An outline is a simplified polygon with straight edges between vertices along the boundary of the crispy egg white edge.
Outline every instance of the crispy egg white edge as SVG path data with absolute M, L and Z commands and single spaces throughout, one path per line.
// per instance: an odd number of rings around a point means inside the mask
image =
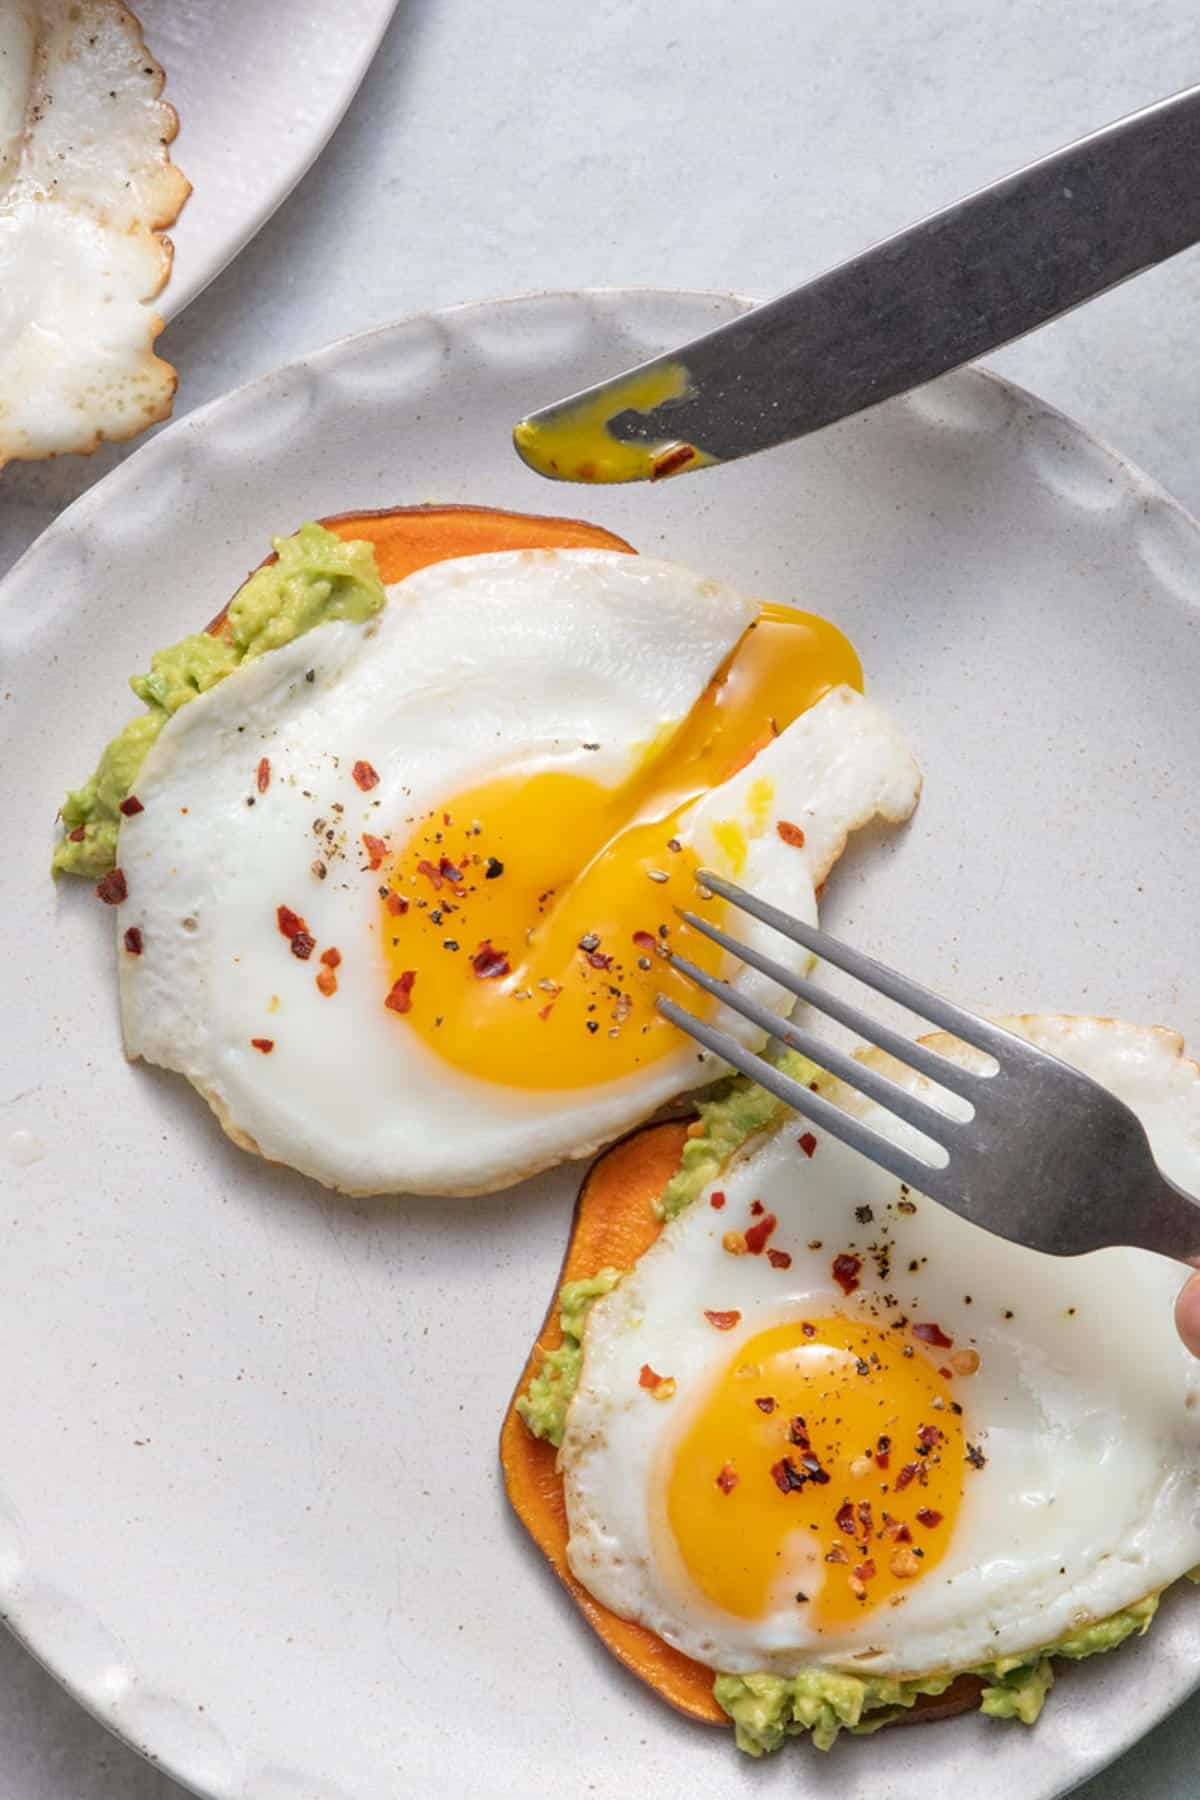
M 1200 1369 L 1176 1338 L 1171 1317 L 1180 1265 L 1138 1250 L 1108 1250 L 1067 1262 L 1002 1241 L 922 1198 L 913 1216 L 897 1212 L 895 1180 L 821 1132 L 811 1161 L 799 1151 L 790 1119 L 770 1140 L 742 1154 L 720 1178 L 727 1206 L 716 1213 L 703 1195 L 668 1227 L 627 1278 L 592 1308 L 585 1331 L 583 1376 L 569 1411 L 560 1460 L 571 1532 L 569 1558 L 574 1573 L 601 1602 L 714 1668 L 787 1672 L 812 1664 L 891 1674 L 951 1669 L 1030 1650 L 1131 1604 L 1200 1563 Z M 864 1315 L 884 1285 L 911 1319 L 931 1318 L 982 1354 L 979 1373 L 955 1384 L 968 1440 L 985 1450 L 986 1468 L 967 1471 L 958 1527 L 945 1559 L 899 1608 L 872 1610 L 857 1629 L 830 1638 L 806 1628 L 800 1611 L 746 1623 L 719 1614 L 696 1593 L 662 1547 L 667 1535 L 648 1472 L 741 1341 L 776 1320 L 832 1310 Z M 1200 1192 L 1200 1074 L 1174 1033 L 1103 1020 L 1028 1016 L 1002 1021 L 1102 1080 L 1139 1112 L 1163 1168 Z M 719 1239 L 758 1196 L 780 1217 L 772 1243 L 794 1255 L 786 1275 L 759 1257 L 729 1257 Z M 880 1285 L 866 1258 L 863 1290 L 847 1303 L 829 1279 L 830 1258 L 886 1228 L 894 1244 L 889 1281 Z M 643 1361 L 678 1382 L 672 1402 L 657 1402 L 636 1384 Z M 704 1307 L 742 1309 L 737 1330 L 717 1334 L 702 1317 Z M 878 1129 L 904 1130 L 857 1094 L 849 1102 Z M 867 1202 L 875 1227 L 858 1224 L 853 1210 Z M 889 1064 L 887 1071 L 920 1088 L 924 1080 Z M 916 1277 L 906 1265 L 929 1258 Z

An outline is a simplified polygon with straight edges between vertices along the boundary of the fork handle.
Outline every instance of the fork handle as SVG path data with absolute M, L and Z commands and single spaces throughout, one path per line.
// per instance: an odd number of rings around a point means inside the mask
M 1139 1194 L 1136 1202 L 1130 1202 L 1126 1188 L 1119 1212 L 1111 1221 L 1110 1243 L 1134 1246 L 1183 1261 L 1200 1260 L 1200 1204 L 1159 1170 L 1155 1170 L 1154 1184 L 1150 1191 Z

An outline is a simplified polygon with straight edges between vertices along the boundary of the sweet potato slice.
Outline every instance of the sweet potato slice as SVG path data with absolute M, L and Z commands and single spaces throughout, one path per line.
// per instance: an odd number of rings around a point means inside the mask
M 515 1512 L 595 1631 L 616 1657 L 674 1707 L 701 1722 L 729 1725 L 729 1720 L 712 1695 L 714 1671 L 670 1647 L 643 1626 L 621 1619 L 592 1597 L 572 1573 L 565 1558 L 569 1532 L 555 1446 L 533 1437 L 516 1411 L 515 1402 L 539 1368 L 542 1355 L 562 1343 L 557 1290 L 564 1282 L 591 1276 L 606 1266 L 628 1269 L 655 1240 L 662 1226 L 654 1206 L 679 1162 L 689 1123 L 683 1120 L 644 1126 L 618 1142 L 595 1161 L 584 1180 L 575 1209 L 567 1251 L 548 1315 L 518 1383 L 500 1433 L 500 1457 L 508 1496 Z M 942 1696 L 922 1696 L 893 1723 L 912 1724 L 948 1718 L 978 1705 L 982 1682 L 976 1676 L 961 1675 Z
M 345 540 L 364 539 L 373 543 L 382 582 L 389 585 L 429 564 L 469 555 L 526 549 L 587 548 L 636 553 L 629 543 L 603 528 L 580 520 L 530 515 L 477 506 L 457 505 L 427 505 L 332 515 L 317 522 Z M 228 602 L 204 629 L 212 636 L 223 634 L 228 612 Z M 272 552 L 258 567 L 265 567 L 276 559 Z

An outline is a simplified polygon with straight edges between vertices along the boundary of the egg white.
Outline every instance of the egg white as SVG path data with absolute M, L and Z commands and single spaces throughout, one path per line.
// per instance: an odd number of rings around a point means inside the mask
M 595 1597 L 716 1670 L 789 1672 L 813 1664 L 894 1675 L 953 1669 L 1034 1649 L 1132 1604 L 1200 1563 L 1200 1368 L 1175 1337 L 1171 1307 L 1182 1276 L 1179 1264 L 1125 1248 L 1064 1261 L 1002 1241 L 922 1198 L 908 1214 L 895 1180 L 820 1131 L 811 1160 L 797 1146 L 803 1122 L 791 1120 L 768 1141 L 735 1162 L 719 1180 L 727 1204 L 715 1212 L 704 1195 L 675 1220 L 587 1321 L 581 1382 L 569 1409 L 561 1456 L 569 1521 L 571 1569 Z M 880 1607 L 843 1632 L 816 1632 L 795 1605 L 752 1621 L 726 1616 L 700 1594 L 667 1544 L 661 1471 L 689 1413 L 745 1340 L 771 1323 L 833 1311 L 885 1323 L 897 1312 L 938 1323 L 959 1344 L 980 1350 L 979 1372 L 955 1384 L 968 1441 L 981 1447 L 987 1466 L 964 1470 L 964 1499 L 945 1558 L 896 1608 Z M 1190 1191 L 1200 1194 L 1200 1072 L 1173 1034 L 1109 1021 L 1054 1017 L 1003 1021 L 1105 1083 L 1139 1112 L 1161 1166 Z M 794 1259 L 785 1273 L 760 1256 L 730 1256 L 721 1235 L 746 1214 L 758 1198 L 780 1221 L 771 1242 Z M 890 1272 L 881 1280 L 866 1255 L 860 1291 L 847 1301 L 830 1278 L 833 1254 L 890 1242 Z M 834 1095 L 883 1131 L 897 1129 L 890 1115 L 832 1083 Z M 670 1403 L 657 1402 L 637 1381 L 644 1362 L 677 1382 Z M 705 1309 L 741 1311 L 736 1331 L 714 1332 Z M 929 1041 L 966 1061 L 972 1053 L 939 1036 Z M 888 1062 L 887 1073 L 929 1090 L 920 1078 Z
M 159 98 L 163 73 L 147 52 L 137 20 L 118 0 L 8 0 L 0 10 L 0 462 L 93 449 L 102 437 L 124 439 L 171 411 L 175 371 L 151 349 L 162 322 L 148 305 L 170 274 L 171 248 L 160 232 L 176 218 L 190 187 L 166 148 L 177 129 L 174 111 Z
M 683 719 L 756 610 L 751 600 L 676 565 L 604 551 L 542 551 L 472 557 L 427 567 L 391 588 L 386 609 L 367 624 L 332 622 L 248 664 L 172 717 L 151 751 L 136 783 L 143 811 L 122 823 L 118 852 L 129 890 L 116 919 L 126 1051 L 187 1075 L 239 1142 L 347 1192 L 484 1193 L 602 1143 L 714 1071 L 689 1044 L 644 1072 L 588 1089 L 540 1091 L 499 1085 L 457 1072 L 385 1008 L 377 883 L 361 850 L 361 832 L 393 832 L 491 773 L 557 767 L 616 784 L 631 771 L 643 746 Z M 899 818 L 915 804 L 920 777 L 899 735 L 862 696 L 838 689 L 763 751 L 754 765 L 810 832 L 803 851 L 784 844 L 747 800 L 749 770 L 703 800 L 682 835 L 701 838 L 715 819 L 743 819 L 752 875 L 795 909 L 815 917 L 814 890 L 851 828 L 880 812 Z M 319 943 L 342 951 L 336 997 L 318 994 L 311 965 L 292 958 L 275 922 L 278 904 L 302 914 Z M 380 784 L 364 794 L 352 780 L 356 760 L 372 763 Z M 256 794 L 255 767 L 264 755 L 272 767 L 268 792 Z M 130 926 L 142 933 L 140 956 L 119 949 Z M 756 991 L 770 1003 L 785 997 L 755 976 Z M 255 1037 L 274 1041 L 268 1056 L 251 1047 Z

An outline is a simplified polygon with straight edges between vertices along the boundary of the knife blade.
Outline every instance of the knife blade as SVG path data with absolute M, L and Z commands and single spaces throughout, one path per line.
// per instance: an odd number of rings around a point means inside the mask
M 1200 86 L 1194 86 L 1070 144 L 910 227 L 815 279 L 667 354 L 529 415 L 514 428 L 514 447 L 532 469 L 553 479 L 580 481 L 654 480 L 747 456 L 811 432 L 933 379 L 1022 335 L 1200 240 Z

